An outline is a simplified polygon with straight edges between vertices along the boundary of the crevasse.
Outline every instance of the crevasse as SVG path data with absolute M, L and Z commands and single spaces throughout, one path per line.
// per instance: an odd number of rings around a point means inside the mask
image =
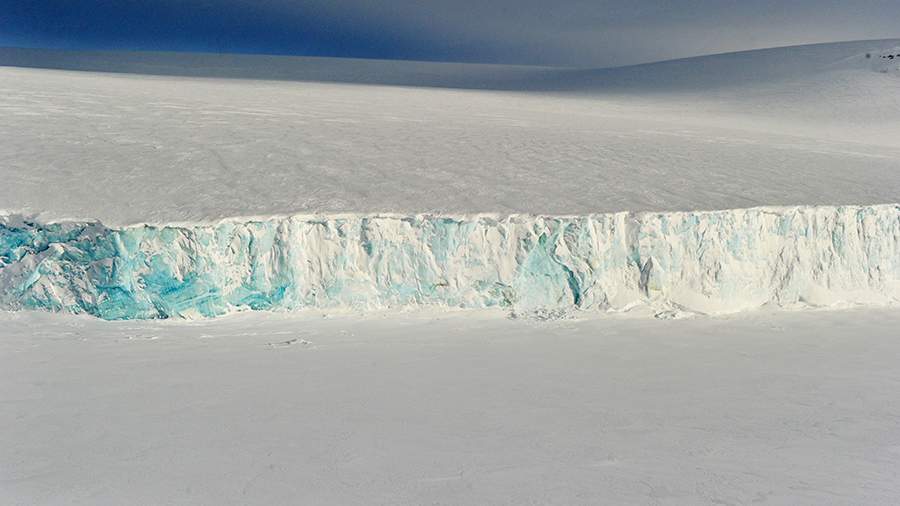
M 764 208 L 698 212 L 622 213 L 575 216 L 433 216 L 355 215 L 275 217 L 261 220 L 229 220 L 214 224 L 110 228 L 98 223 L 42 223 L 13 215 L 0 216 L 0 308 L 16 310 L 24 308 L 86 313 L 107 319 L 130 319 L 211 316 L 242 310 L 293 310 L 305 308 L 380 308 L 418 306 L 478 308 L 499 306 L 518 311 L 579 309 L 621 310 L 639 305 L 711 313 L 733 312 L 763 306 L 829 305 L 836 303 L 890 304 L 900 301 L 900 205 Z

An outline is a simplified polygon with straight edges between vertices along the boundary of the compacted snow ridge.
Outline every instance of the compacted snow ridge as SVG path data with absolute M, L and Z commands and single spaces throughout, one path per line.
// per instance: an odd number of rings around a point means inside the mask
M 841 303 L 888 304 L 900 300 L 900 205 L 764 208 L 698 212 L 596 214 L 584 216 L 413 216 L 365 215 L 280 217 L 257 221 L 228 220 L 217 224 L 109 228 L 99 223 L 39 223 L 16 216 L 4 216 L 0 222 L 0 303 L 7 309 L 26 308 L 84 312 L 108 319 L 127 319 L 214 316 L 242 310 L 290 310 L 306 308 L 380 309 L 422 305 L 465 308 L 504 307 L 520 313 L 579 309 L 625 310 L 642 304 L 668 312 L 726 313 L 765 306 L 826 306 Z

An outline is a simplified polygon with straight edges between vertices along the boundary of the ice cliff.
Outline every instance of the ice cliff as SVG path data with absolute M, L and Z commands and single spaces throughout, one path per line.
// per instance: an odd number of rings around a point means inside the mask
M 619 310 L 641 305 L 706 313 L 731 312 L 768 305 L 787 306 L 850 303 L 890 304 L 900 301 L 900 205 L 762 208 L 700 212 L 622 213 L 579 216 L 437 216 L 353 215 L 276 217 L 259 220 L 232 220 L 211 224 L 109 228 L 99 223 L 43 223 L 15 215 L 0 216 L 0 308 L 11 310 L 26 308 L 85 313 L 108 319 L 214 316 L 240 310 L 293 310 L 305 308 L 379 308 L 413 306 L 460 307 L 504 307 L 514 311 L 584 309 Z

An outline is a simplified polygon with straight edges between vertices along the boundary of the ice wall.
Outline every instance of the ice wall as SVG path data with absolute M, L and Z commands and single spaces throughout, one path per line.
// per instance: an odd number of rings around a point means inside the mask
M 134 226 L 115 230 L 98 223 L 41 223 L 10 215 L 0 217 L 0 308 L 25 308 L 87 313 L 107 319 L 213 316 L 239 310 L 292 310 L 304 308 L 380 308 L 409 306 L 466 307 L 503 307 L 518 311 L 573 309 L 620 310 L 637 305 L 711 313 L 732 312 L 761 306 L 828 305 L 841 302 L 886 304 L 900 302 L 900 205 L 764 208 L 703 212 L 625 213 L 562 217 L 532 216 L 402 216 L 380 215 L 298 216 L 180 226 Z

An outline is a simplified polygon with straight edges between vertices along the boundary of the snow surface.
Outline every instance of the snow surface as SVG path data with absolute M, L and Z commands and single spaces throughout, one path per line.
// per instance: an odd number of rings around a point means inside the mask
M 893 504 L 900 502 L 900 343 L 898 310 L 756 313 L 735 317 L 663 321 L 622 317 L 536 323 L 479 311 L 330 318 L 253 313 L 199 322 L 106 322 L 89 318 L 31 312 L 0 314 L 0 500 L 5 505 L 94 504 L 462 504 L 644 504 L 749 504 L 808 505 Z
M 865 58 L 898 45 L 898 41 L 865 41 L 736 53 L 615 69 L 593 70 L 242 56 L 46 52 L 10 49 L 0 50 L 0 64 L 107 70 L 115 73 L 0 67 L 0 208 L 13 212 L 39 213 L 42 220 L 99 220 L 106 225 L 211 221 L 239 216 L 308 213 L 469 213 L 586 214 L 603 212 L 726 209 L 770 205 L 871 204 L 900 201 L 900 69 L 884 71 L 878 58 Z
M 900 69 L 879 58 L 899 41 L 868 41 L 745 52 L 616 69 L 590 70 L 240 56 L 86 53 L 0 49 L 0 304 L 4 309 L 49 308 L 113 318 L 218 315 L 238 309 L 309 309 L 298 314 L 255 312 L 204 320 L 106 322 L 86 317 L 25 311 L 0 313 L 0 504 L 894 504 L 900 502 L 900 341 L 898 308 L 768 313 L 690 318 L 692 312 L 719 313 L 751 308 L 897 302 L 900 272 Z M 628 310 L 599 319 L 570 307 Z M 450 306 L 477 307 L 506 304 L 510 311 L 451 311 Z M 441 307 L 441 312 L 396 311 L 420 303 Z

